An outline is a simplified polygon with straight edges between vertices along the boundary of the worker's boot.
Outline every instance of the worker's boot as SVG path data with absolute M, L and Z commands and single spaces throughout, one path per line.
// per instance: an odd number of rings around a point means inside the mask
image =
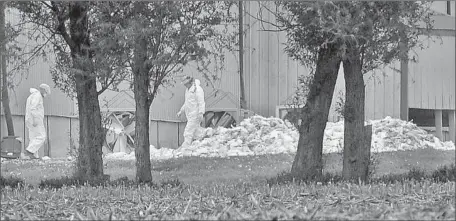
M 24 151 L 24 155 L 28 157 L 30 159 L 38 159 L 40 158 L 34 155 L 36 154 L 29 152 L 31 151 L 25 150 Z
M 22 154 L 23 158 L 22 156 L 22 159 L 26 159 L 27 160 L 32 159 L 33 155 L 32 153 L 26 150 L 24 150 Z

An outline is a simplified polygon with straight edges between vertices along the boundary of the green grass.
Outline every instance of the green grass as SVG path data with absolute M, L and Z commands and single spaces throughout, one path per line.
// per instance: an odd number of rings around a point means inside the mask
M 389 184 L 355 185 L 343 182 L 327 185 L 294 183 L 269 186 L 266 181 L 284 171 L 289 171 L 294 156 L 283 154 L 246 157 L 216 158 L 203 158 L 191 157 L 152 163 L 152 173 L 155 183 L 181 182 L 185 185 L 176 185 L 97 187 L 84 186 L 74 187 L 63 187 L 59 189 L 36 188 L 42 180 L 70 176 L 72 172 L 72 162 L 64 161 L 52 161 L 47 163 L 36 161 L 10 161 L 2 163 L 1 175 L 5 177 L 14 176 L 22 179 L 34 187 L 20 188 L 3 188 L 1 194 L 1 207 L 2 221 L 5 216 L 21 215 L 30 216 L 34 219 L 69 219 L 73 216 L 78 219 L 80 213 L 92 220 L 96 218 L 90 208 L 94 209 L 96 214 L 106 216 L 113 211 L 115 218 L 127 219 L 126 215 L 131 213 L 134 220 L 147 216 L 156 219 L 217 219 L 291 219 L 295 218 L 308 219 L 398 219 L 455 219 L 455 182 L 437 183 L 430 179 Z M 435 171 L 443 166 L 455 163 L 454 151 L 440 151 L 428 149 L 375 154 L 378 164 L 373 177 L 407 173 L 417 176 L 421 173 L 437 176 Z M 125 177 L 133 180 L 135 173 L 135 161 L 105 161 L 105 173 L 111 175 L 112 180 Z M 330 154 L 324 156 L 325 172 L 339 174 L 342 170 L 342 154 Z M 449 169 L 440 169 L 438 173 L 447 174 Z
M 294 217 L 321 219 L 405 219 L 409 220 L 420 219 L 454 219 L 454 196 L 455 185 L 451 182 L 438 185 L 428 181 L 418 183 L 383 185 L 372 186 L 368 185 L 360 186 L 343 183 L 332 185 L 283 185 L 270 188 L 259 183 L 220 184 L 202 187 L 191 186 L 172 188 L 153 188 L 147 187 L 135 188 L 115 187 L 117 188 L 67 187 L 57 190 L 41 189 L 30 189 L 26 191 L 18 189 L 2 191 L 2 215 L 9 215 L 21 213 L 21 208 L 27 209 L 33 217 L 40 219 L 68 219 L 78 212 L 85 215 L 90 208 L 94 208 L 97 214 L 108 214 L 113 210 L 117 217 L 133 213 L 133 218 L 138 219 L 141 213 L 147 214 L 154 218 L 181 219 L 182 217 L 212 219 L 219 217 L 226 219 L 237 219 L 241 218 L 252 219 L 271 219 L 275 217 L 285 219 L 290 219 Z
M 248 182 L 258 180 L 264 180 L 274 176 L 283 171 L 290 171 L 294 156 L 295 155 L 284 154 L 270 155 L 241 157 L 219 158 L 210 158 L 188 157 L 163 161 L 152 161 L 152 174 L 155 181 L 159 182 L 163 180 L 173 179 L 177 178 L 187 184 L 196 185 L 229 181 L 235 181 Z M 421 150 L 392 152 L 373 154 L 378 161 L 373 177 L 377 177 L 389 174 L 400 174 L 405 173 L 415 168 L 428 172 L 436 170 L 441 166 L 448 165 L 455 162 L 455 156 L 454 151 L 440 151 L 432 149 L 423 149 Z M 72 167 L 73 163 L 65 160 L 45 162 L 33 161 L 30 160 L 24 161 L 15 160 L 2 163 L 1 174 L 4 176 L 14 175 L 24 179 L 28 184 L 37 185 L 44 179 L 58 178 L 64 176 L 70 176 L 72 173 Z M 126 176 L 130 179 L 134 179 L 135 175 L 135 161 L 105 161 L 104 171 L 111 176 L 111 180 Z M 325 164 L 324 171 L 335 174 L 341 173 L 342 169 L 342 154 L 329 154 L 323 156 Z

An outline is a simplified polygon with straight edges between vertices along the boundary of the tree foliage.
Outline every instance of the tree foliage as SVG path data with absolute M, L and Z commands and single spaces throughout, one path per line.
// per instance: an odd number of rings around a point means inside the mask
M 37 63 L 37 58 L 41 57 L 46 44 L 39 44 L 28 38 L 28 33 L 30 33 L 30 28 L 28 24 L 17 19 L 18 12 L 11 7 L 11 2 L 5 2 L 5 14 L 7 18 L 5 22 L 5 38 L 3 39 L 5 46 L 4 56 L 6 56 L 8 68 L 6 73 L 7 77 L 7 85 L 11 91 L 20 83 L 24 76 L 26 77 L 32 64 Z
M 371 147 L 364 140 L 364 87 L 363 74 L 390 63 L 395 59 L 408 59 L 408 49 L 423 45 L 418 35 L 427 34 L 432 26 L 430 6 L 430 2 L 422 2 L 408 1 L 404 2 L 344 1 L 282 1 L 276 3 L 276 10 L 262 6 L 260 8 L 268 10 L 275 15 L 280 29 L 286 31 L 288 38 L 285 51 L 292 57 L 307 66 L 317 66 L 315 73 L 310 73 L 313 79 L 306 84 L 300 86 L 309 86 L 309 93 L 304 94 L 298 89 L 297 94 L 305 95 L 306 102 L 301 112 L 300 138 L 298 145 L 298 152 L 292 167 L 292 173 L 297 175 L 310 176 L 321 174 L 321 153 L 323 136 L 323 132 L 308 131 L 310 126 L 320 130 L 325 128 L 326 119 L 316 118 L 317 114 L 310 109 L 315 108 L 322 114 L 327 115 L 330 107 L 327 102 L 331 100 L 336 78 L 327 74 L 331 71 L 324 71 L 326 64 L 318 66 L 324 62 L 322 53 L 329 52 L 334 59 L 340 58 L 339 63 L 333 67 L 332 73 L 337 76 L 340 63 L 344 63 L 344 73 L 346 80 L 346 105 L 344 105 L 345 120 L 344 159 L 344 177 L 349 178 L 364 174 L 365 168 L 355 168 L 361 165 L 367 165 L 368 160 L 368 154 L 356 155 L 364 146 Z M 313 114 L 314 119 L 309 119 L 308 114 Z M 367 160 L 358 158 L 366 156 Z M 325 84 L 332 85 L 324 88 Z M 310 143 L 311 138 L 316 141 Z M 318 169 L 318 172 L 309 171 Z
M 429 33 L 433 23 L 431 19 L 433 14 L 430 8 L 430 2 L 403 1 L 303 1 L 296 2 L 291 1 L 284 1 L 277 4 L 279 9 L 276 15 L 281 29 L 287 31 L 288 40 L 286 44 L 286 51 L 289 55 L 305 64 L 311 65 L 315 62 L 317 49 L 336 42 L 341 42 L 341 55 L 345 56 L 345 48 L 353 46 L 359 47 L 361 54 L 362 72 L 366 73 L 407 55 L 400 53 L 401 39 L 407 40 L 409 48 L 419 47 L 424 49 L 424 44 L 418 37 Z
M 150 106 L 162 87 L 173 85 L 176 77 L 187 66 L 191 63 L 196 64 L 197 70 L 207 79 L 213 77 L 208 70 L 211 61 L 223 62 L 223 49 L 231 35 L 225 35 L 224 23 L 229 24 L 232 18 L 228 10 L 231 5 L 223 2 L 195 1 L 168 1 L 158 2 L 126 1 L 122 2 L 96 2 L 97 19 L 104 24 L 101 28 L 112 39 L 106 38 L 105 44 L 114 44 L 122 54 L 121 58 L 112 59 L 132 72 L 133 80 L 132 87 L 135 95 L 136 111 L 135 137 L 136 177 L 138 182 L 150 182 L 152 179 L 150 171 L 149 146 L 149 114 Z
M 207 68 L 211 61 L 222 63 L 224 58 L 222 50 L 228 47 L 235 33 L 229 33 L 225 26 L 233 22 L 234 16 L 227 10 L 233 5 L 222 2 L 192 1 L 185 1 L 145 2 L 139 3 L 125 1 L 121 2 L 97 2 L 97 8 L 100 14 L 99 18 L 105 21 L 103 27 L 105 33 L 115 40 L 108 41 L 117 41 L 118 50 L 123 52 L 125 56 L 124 66 L 133 71 L 133 63 L 134 45 L 137 39 L 141 38 L 147 41 L 147 57 L 145 61 L 146 68 L 149 72 L 151 83 L 149 98 L 151 103 L 160 86 L 173 85 L 175 76 L 190 62 L 195 62 L 198 71 L 205 73 L 205 77 L 209 80 L 214 78 Z M 133 4 L 141 4 L 140 9 L 135 9 Z
M 68 35 L 71 31 L 69 16 L 70 2 L 50 1 L 34 1 L 30 2 L 12 2 L 10 5 L 20 11 L 21 23 L 27 24 L 27 29 L 22 29 L 22 33 L 27 33 L 28 38 L 37 42 L 44 42 L 41 47 L 37 48 L 35 53 L 39 53 L 43 58 L 52 59 L 55 63 L 51 70 L 53 80 L 57 87 L 66 93 L 70 96 L 75 96 L 75 74 L 89 75 L 97 80 L 99 84 L 99 94 L 109 88 L 114 90 L 120 81 L 125 78 L 128 73 L 122 65 L 122 57 L 115 39 L 108 39 L 111 38 L 105 27 L 107 22 L 98 19 L 97 14 L 97 2 L 89 2 L 89 21 L 90 45 L 88 49 L 91 55 L 87 57 L 72 57 L 70 49 L 71 45 L 67 41 Z M 74 62 L 79 62 L 87 69 L 83 72 L 74 68 Z

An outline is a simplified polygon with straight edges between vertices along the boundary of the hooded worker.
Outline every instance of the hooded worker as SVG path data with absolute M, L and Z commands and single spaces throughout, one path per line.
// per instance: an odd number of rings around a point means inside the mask
M 184 111 L 188 122 L 187 123 L 183 134 L 184 138 L 184 143 L 181 145 L 184 147 L 190 145 L 198 132 L 200 125 L 203 120 L 203 118 L 205 111 L 204 91 L 200 85 L 200 81 L 189 76 L 184 77 L 182 82 L 186 87 L 185 98 L 185 102 L 176 116 L 180 117 Z
M 25 155 L 31 158 L 35 159 L 39 158 L 38 154 L 38 150 L 42 147 L 45 141 L 46 137 L 46 131 L 44 125 L 44 111 L 43 98 L 51 94 L 50 87 L 46 84 L 41 84 L 38 89 L 30 88 L 30 94 L 27 100 L 26 105 L 26 114 L 25 118 L 26 122 L 26 126 L 29 131 L 29 143 L 25 151 Z

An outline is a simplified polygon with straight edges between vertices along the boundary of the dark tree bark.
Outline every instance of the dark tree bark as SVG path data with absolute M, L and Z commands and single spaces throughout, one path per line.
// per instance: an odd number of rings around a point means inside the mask
M 141 183 L 146 182 L 152 182 L 150 152 L 149 127 L 149 113 L 152 100 L 149 95 L 149 88 L 150 84 L 149 71 L 146 66 L 147 56 L 147 42 L 143 37 L 139 36 L 136 42 L 134 50 L 134 64 L 133 68 L 134 80 L 134 90 L 136 110 L 135 139 L 136 172 L 136 180 Z M 137 2 L 136 7 L 140 6 L 140 2 Z
M 2 87 L 2 103 L 6 121 L 8 136 L 15 136 L 12 115 L 10 107 L 8 86 L 7 71 L 6 64 L 7 66 L 6 57 L 6 41 L 5 24 L 6 26 L 5 17 L 5 6 L 6 2 L 0 2 L 0 39 L 1 61 L 1 65 L 2 83 L 1 81 Z
M 343 163 L 343 175 L 344 179 L 367 182 L 368 176 L 368 169 L 370 157 L 370 143 L 372 131 L 366 131 L 364 126 L 365 110 L 364 112 L 365 90 L 360 52 L 357 48 L 349 48 L 347 51 L 347 59 L 343 60 L 346 92 L 346 97 L 344 109 L 344 140 Z
M 302 123 L 299 128 L 299 137 L 297 153 L 294 160 L 291 171 L 292 176 L 307 179 L 319 178 L 322 174 L 322 154 L 323 140 L 330 107 L 341 62 L 341 58 L 338 54 L 339 48 L 332 45 L 327 48 L 321 48 L 318 53 L 318 57 L 316 70 L 313 81 L 312 81 L 306 103 L 302 111 L 301 116 Z
M 101 122 L 101 116 L 96 83 L 96 78 L 92 75 L 83 61 L 89 61 L 90 55 L 89 48 L 90 44 L 88 22 L 88 13 L 89 8 L 87 2 L 71 2 L 69 7 L 70 27 L 70 36 L 67 35 L 65 30 L 60 30 L 63 36 L 69 45 L 71 50 L 71 54 L 73 61 L 73 67 L 77 70 L 81 70 L 85 74 L 76 74 L 75 77 L 79 114 L 80 130 L 79 149 L 76 176 L 85 179 L 91 179 L 98 178 L 103 176 L 102 148 L 103 140 L 103 130 Z

